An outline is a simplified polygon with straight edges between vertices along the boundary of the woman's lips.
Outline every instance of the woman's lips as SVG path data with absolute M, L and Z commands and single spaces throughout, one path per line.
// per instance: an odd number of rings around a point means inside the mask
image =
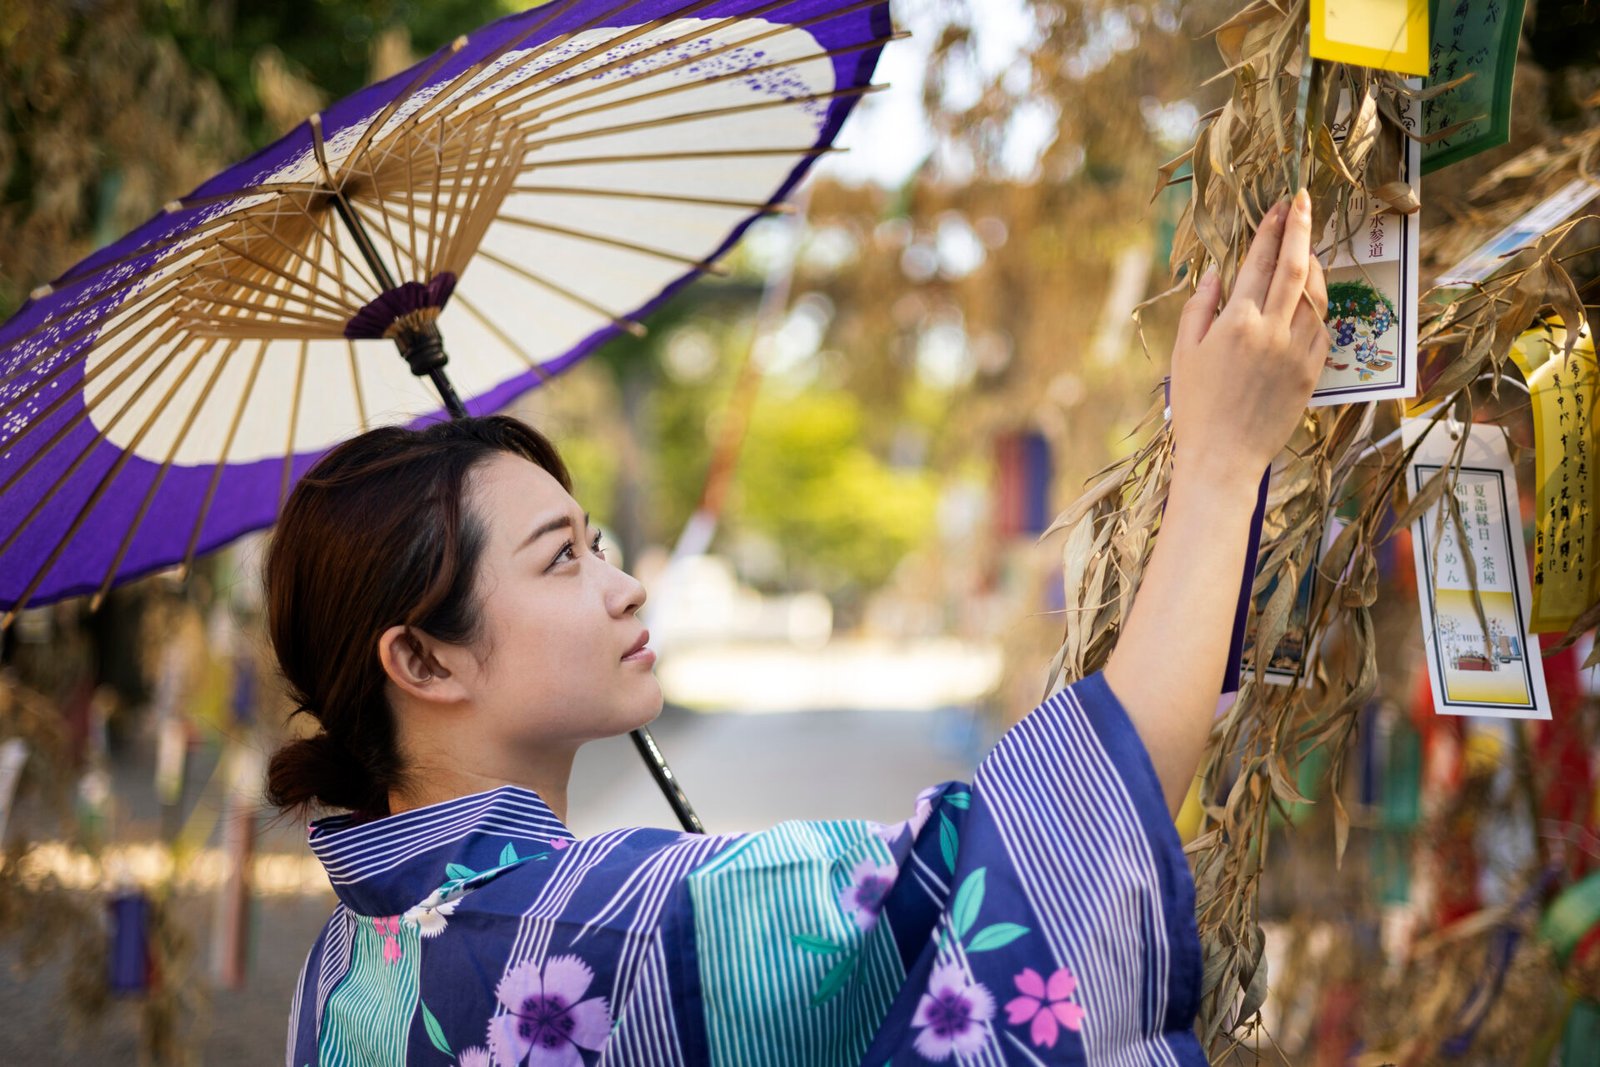
M 647 660 L 651 662 L 655 661 L 655 652 L 647 647 L 649 636 L 649 630 L 644 630 L 634 645 L 622 658 L 623 662 L 634 662 Z

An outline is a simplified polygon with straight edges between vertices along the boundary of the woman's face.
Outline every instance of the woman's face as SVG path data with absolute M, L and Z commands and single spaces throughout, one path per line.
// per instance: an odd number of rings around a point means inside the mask
M 653 673 L 655 654 L 641 643 L 649 636 L 636 615 L 647 596 L 639 581 L 609 563 L 581 507 L 546 470 L 520 457 L 502 453 L 474 469 L 468 501 L 484 527 L 485 541 L 477 578 L 482 627 L 471 647 L 472 661 L 462 678 L 492 738 L 511 747 L 574 747 L 588 740 L 616 735 L 650 722 L 660 713 L 664 697 Z

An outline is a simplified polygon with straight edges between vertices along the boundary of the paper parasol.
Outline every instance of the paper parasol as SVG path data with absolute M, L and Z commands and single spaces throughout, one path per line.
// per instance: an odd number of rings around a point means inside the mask
M 293 481 L 331 445 L 367 427 L 439 417 L 494 410 L 580 359 L 618 331 L 638 332 L 643 315 L 713 264 L 757 217 L 774 211 L 832 139 L 868 84 L 881 47 L 893 36 L 886 2 L 728 0 L 549 3 L 493 23 L 404 72 L 340 101 L 40 289 L 0 331 L 0 624 L 28 604 L 105 591 L 119 582 L 177 564 L 272 523 Z

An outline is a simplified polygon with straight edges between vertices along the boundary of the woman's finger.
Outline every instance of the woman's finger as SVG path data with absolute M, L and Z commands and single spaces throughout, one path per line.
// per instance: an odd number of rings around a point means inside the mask
M 1292 356 L 1305 352 L 1307 360 L 1315 358 L 1318 362 L 1325 360 L 1331 349 L 1331 339 L 1323 316 L 1312 307 L 1309 301 L 1303 301 L 1295 311 L 1290 328 L 1290 352 Z
M 1205 273 L 1197 284 L 1195 291 L 1186 302 L 1181 312 L 1177 332 L 1177 346 L 1179 350 L 1192 351 L 1202 341 L 1216 317 L 1218 298 L 1220 294 L 1220 282 L 1216 268 L 1212 266 Z
M 1328 293 L 1325 269 L 1316 257 L 1312 255 L 1309 266 L 1309 271 L 1305 289 L 1306 296 L 1315 312 L 1325 320 L 1328 306 Z
M 1281 323 L 1290 322 L 1305 292 L 1310 269 L 1311 217 L 1309 193 L 1302 189 L 1296 194 L 1286 220 L 1281 244 L 1264 309 L 1267 318 Z
M 1286 201 L 1280 201 L 1271 208 L 1264 217 L 1252 242 L 1229 299 L 1231 303 L 1238 300 L 1247 300 L 1261 310 L 1265 305 L 1284 237 L 1284 221 L 1288 205 Z

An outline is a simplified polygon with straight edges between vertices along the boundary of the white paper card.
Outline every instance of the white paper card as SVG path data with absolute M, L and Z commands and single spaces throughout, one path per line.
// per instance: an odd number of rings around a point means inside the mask
M 1405 421 L 1402 434 L 1407 446 L 1421 438 L 1407 473 L 1407 488 L 1414 495 L 1440 470 L 1451 465 L 1459 440 L 1451 432 L 1469 434 L 1453 491 L 1465 536 L 1464 541 L 1443 498 L 1417 521 L 1412 532 L 1424 640 L 1436 713 L 1549 720 L 1551 713 L 1537 640 L 1529 640 L 1531 595 L 1514 470 L 1502 431 L 1492 426 L 1467 426 L 1417 417 Z M 1477 615 L 1466 560 L 1471 557 L 1488 633 Z
M 1462 260 L 1441 273 L 1437 284 L 1444 286 L 1468 286 L 1484 280 L 1496 272 L 1512 254 L 1533 243 L 1558 224 L 1564 221 L 1600 194 L 1600 186 L 1583 177 L 1578 177 L 1547 197 L 1533 208 L 1490 238 Z
M 1418 302 L 1420 213 L 1375 212 L 1361 233 L 1354 236 L 1350 245 L 1332 249 L 1321 257 L 1327 273 L 1330 299 L 1328 318 L 1332 346 L 1310 406 L 1318 406 L 1414 397 L 1417 385 L 1416 307 Z M 1420 142 L 1406 138 L 1399 177 L 1417 189 L 1420 182 Z M 1333 129 L 1335 142 L 1343 143 L 1348 102 L 1341 102 L 1341 115 Z M 1408 99 L 1402 115 L 1409 129 L 1416 129 L 1416 102 Z M 1333 243 L 1331 231 L 1324 239 L 1323 246 Z

